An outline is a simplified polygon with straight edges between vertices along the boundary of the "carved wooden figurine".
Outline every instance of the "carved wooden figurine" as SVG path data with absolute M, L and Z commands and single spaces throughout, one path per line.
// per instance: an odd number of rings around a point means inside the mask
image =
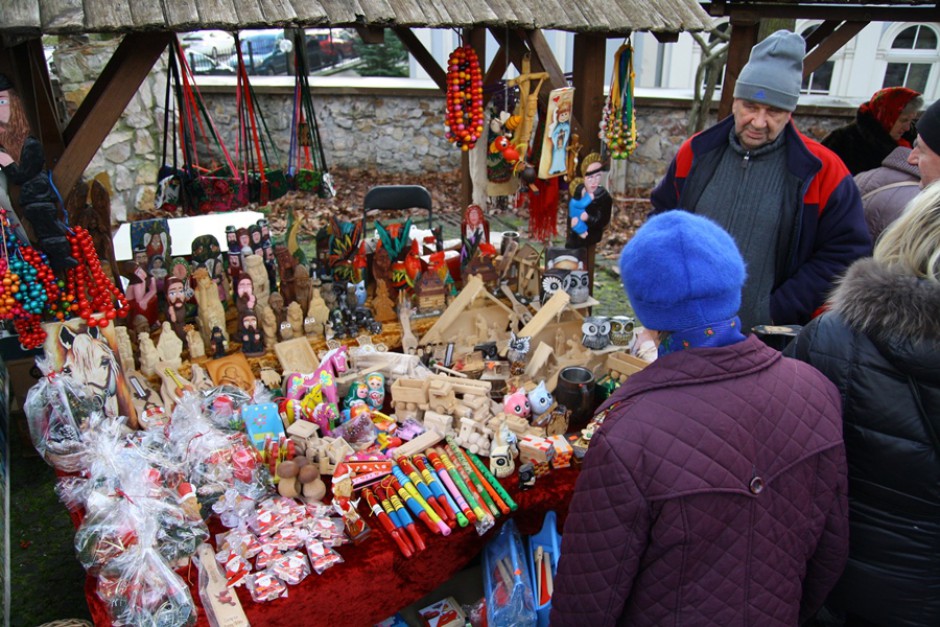
M 198 333 L 192 324 L 185 325 L 186 339 L 188 345 L 189 357 L 192 360 L 199 359 L 205 357 L 205 344 L 200 334 Z
M 248 255 L 245 259 L 245 272 L 251 277 L 254 290 L 254 295 L 259 305 L 263 306 L 267 304 L 270 294 L 269 278 L 263 258 L 258 255 Z
M 140 368 L 143 373 L 148 376 L 153 376 L 156 372 L 156 365 L 159 360 L 159 356 L 155 345 L 147 332 L 138 333 L 138 343 L 140 354 Z
M 304 335 L 304 318 L 303 311 L 297 302 L 292 302 L 287 308 L 287 321 L 291 327 L 295 337 L 302 336 Z
M 115 326 L 115 335 L 118 348 L 118 352 L 122 367 L 125 371 L 134 370 L 136 369 L 133 350 L 133 346 L 127 328 L 123 326 Z
M 295 260 L 288 250 L 286 246 L 277 246 L 272 250 L 276 259 L 279 275 L 280 285 L 279 290 L 284 298 L 286 303 L 294 302 L 296 298 L 294 268 L 297 265 Z
M 312 297 L 307 312 L 308 317 L 312 317 L 320 327 L 318 331 L 321 335 L 325 333 L 325 323 L 329 317 L 330 310 L 322 296 L 319 286 L 312 289 Z
M 172 324 L 168 321 L 163 321 L 162 330 L 156 346 L 156 349 L 160 360 L 175 369 L 179 368 L 182 363 L 181 355 L 183 348 L 183 341 L 179 339 L 174 330 Z
M 277 338 L 278 326 L 276 316 L 269 303 L 269 305 L 263 308 L 255 308 L 260 311 L 259 315 L 265 349 L 272 349 L 279 339 Z
M 275 315 L 277 329 L 287 320 L 286 304 L 280 293 L 276 292 L 271 294 L 268 301 L 268 305 Z
M 379 322 L 384 323 L 394 321 L 396 317 L 394 306 L 394 302 L 391 298 L 389 293 L 387 280 L 377 279 L 377 284 L 375 296 L 372 302 L 372 306 L 374 310 L 374 318 Z
M 257 356 L 264 354 L 264 347 L 261 332 L 258 327 L 258 322 L 257 317 L 253 311 L 245 311 L 241 313 L 239 328 L 239 339 L 241 342 L 241 349 L 244 354 L 250 356 Z
M 303 312 L 307 312 L 309 307 L 312 294 L 312 281 L 307 267 L 302 264 L 298 264 L 294 269 L 294 282 L 295 300 L 301 307 Z
M 197 319 L 199 323 L 199 329 L 204 341 L 210 344 L 212 337 L 213 329 L 218 328 L 223 335 L 223 339 L 227 339 L 225 332 L 226 321 L 224 308 L 219 297 L 217 287 L 210 276 L 206 268 L 199 268 L 194 271 L 193 276 L 196 282 L 195 297 L 198 307 Z

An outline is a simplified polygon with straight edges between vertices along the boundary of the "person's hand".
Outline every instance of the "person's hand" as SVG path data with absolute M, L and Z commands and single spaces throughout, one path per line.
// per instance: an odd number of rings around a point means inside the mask
M 15 162 L 12 157 L 4 151 L 0 151 L 0 167 L 5 167 Z

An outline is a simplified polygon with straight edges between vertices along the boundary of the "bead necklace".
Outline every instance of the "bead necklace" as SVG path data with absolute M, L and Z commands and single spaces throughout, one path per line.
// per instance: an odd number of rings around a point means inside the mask
M 483 132 L 484 122 L 482 73 L 476 52 L 472 47 L 465 45 L 457 48 L 449 56 L 446 80 L 447 84 L 446 111 L 447 139 L 466 152 L 473 148 Z
M 75 227 L 74 234 L 67 237 L 71 245 L 73 257 L 80 263 L 67 271 L 68 294 L 72 297 L 71 312 L 83 318 L 89 327 L 106 326 L 110 320 L 125 316 L 130 309 L 125 297 L 104 272 L 94 247 L 94 243 L 88 231 L 81 227 Z M 94 317 L 98 313 L 102 314 L 102 318 Z

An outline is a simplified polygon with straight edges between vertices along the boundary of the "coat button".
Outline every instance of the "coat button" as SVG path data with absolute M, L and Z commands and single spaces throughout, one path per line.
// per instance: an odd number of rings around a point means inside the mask
M 759 494 L 763 491 L 764 487 L 764 483 L 762 477 L 756 476 L 749 482 L 749 490 L 755 495 Z

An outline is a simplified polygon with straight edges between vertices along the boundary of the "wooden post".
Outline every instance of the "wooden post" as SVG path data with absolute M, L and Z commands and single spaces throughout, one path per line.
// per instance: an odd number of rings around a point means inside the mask
M 741 70 L 748 61 L 751 49 L 757 42 L 759 18 L 749 16 L 731 16 L 731 34 L 728 52 L 728 56 L 717 119 L 722 119 L 731 113 L 731 108 L 735 83 Z
M 582 134 L 580 140 L 586 154 L 600 150 L 600 142 L 598 132 L 604 105 L 604 96 L 606 52 L 606 37 L 595 33 L 576 33 L 574 37 L 573 64 L 573 82 L 575 89 L 573 107 L 573 114 L 581 123 Z

